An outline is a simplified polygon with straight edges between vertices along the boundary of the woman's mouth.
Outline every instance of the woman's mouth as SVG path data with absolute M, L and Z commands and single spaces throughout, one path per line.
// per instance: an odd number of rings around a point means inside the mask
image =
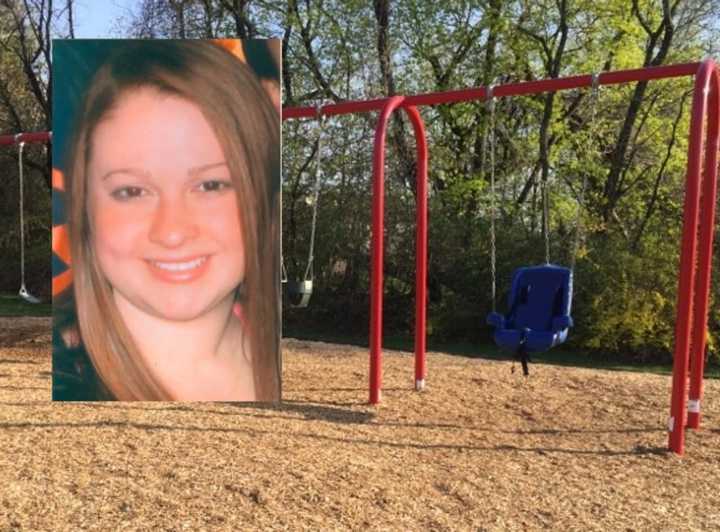
M 146 260 L 153 275 L 163 281 L 170 282 L 189 282 L 198 278 L 206 271 L 210 256 L 202 256 L 187 260 L 175 261 L 153 260 Z
M 208 257 L 201 257 L 194 260 L 185 262 L 169 262 L 151 261 L 153 265 L 164 270 L 173 271 L 185 271 L 190 270 L 198 266 L 204 262 Z

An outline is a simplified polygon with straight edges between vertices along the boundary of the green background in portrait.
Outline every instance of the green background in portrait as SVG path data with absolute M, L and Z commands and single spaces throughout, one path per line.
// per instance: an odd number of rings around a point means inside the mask
M 66 148 L 72 131 L 74 119 L 83 100 L 83 96 L 94 74 L 109 55 L 122 46 L 127 44 L 127 40 L 108 40 L 98 39 L 76 40 L 53 40 L 53 73 L 52 96 L 53 166 L 64 172 L 66 161 Z

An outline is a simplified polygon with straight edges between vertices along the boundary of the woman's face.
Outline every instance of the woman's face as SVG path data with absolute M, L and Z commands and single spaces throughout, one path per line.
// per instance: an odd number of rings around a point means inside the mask
M 200 317 L 220 304 L 230 302 L 245 273 L 245 256 L 236 195 L 222 149 L 211 127 L 198 107 L 190 101 L 149 88 L 139 88 L 124 94 L 114 108 L 98 124 L 91 138 L 91 157 L 88 162 L 89 208 L 93 247 L 102 272 L 112 286 L 115 298 L 144 312 L 163 319 L 184 321 Z

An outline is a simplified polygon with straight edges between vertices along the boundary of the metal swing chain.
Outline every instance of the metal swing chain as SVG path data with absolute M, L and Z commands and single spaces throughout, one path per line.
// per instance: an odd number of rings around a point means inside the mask
M 549 226 L 549 198 L 547 180 L 543 180 L 542 185 L 543 220 L 543 227 L 545 251 L 545 263 L 550 265 L 550 249 Z
M 579 248 L 583 227 L 582 210 L 584 206 L 584 198 L 587 186 L 588 176 L 587 172 L 583 172 L 583 178 L 581 188 L 578 197 L 578 206 L 575 232 L 575 236 L 571 258 L 571 263 L 570 268 L 573 273 L 575 269 L 577 253 Z M 599 97 L 599 73 L 592 74 L 591 89 L 591 111 L 589 129 L 590 137 L 589 141 L 592 142 L 597 109 L 597 104 Z
M 21 252 L 21 289 L 25 289 L 25 266 L 24 251 L 25 247 L 24 228 L 24 201 L 23 190 L 24 186 L 23 163 L 23 153 L 25 142 L 20 140 L 19 145 L 19 155 L 18 159 L 19 169 L 19 197 L 20 219 Z
M 488 129 L 490 138 L 489 146 L 490 156 L 490 196 L 491 200 L 490 217 L 491 224 L 490 239 L 491 249 L 492 311 L 496 312 L 496 242 L 495 219 L 496 215 L 495 166 L 495 102 L 493 92 L 494 86 L 488 86 L 486 94 L 486 100 L 490 116 L 489 123 L 489 127 L 486 126 L 482 144 L 483 154 L 482 162 L 483 166 L 482 171 L 484 177 L 486 173 L 485 163 L 486 164 L 488 145 Z
M 280 259 L 281 263 L 280 280 L 281 284 L 283 283 L 287 283 L 288 278 L 287 276 L 287 272 L 284 260 L 283 245 L 283 211 L 282 213 L 283 205 L 282 201 L 283 195 L 283 190 L 285 182 L 285 174 L 283 170 L 281 173 L 280 202 L 279 230 L 280 238 Z
M 313 211 L 311 227 L 311 231 L 308 261 L 304 276 L 304 281 L 312 281 L 314 276 L 314 248 L 319 195 L 320 187 L 320 181 L 322 172 L 321 167 L 321 160 L 322 140 L 323 126 L 325 118 L 322 114 L 322 106 L 318 105 L 315 110 L 319 126 L 317 144 L 316 159 L 315 178 L 313 194 Z

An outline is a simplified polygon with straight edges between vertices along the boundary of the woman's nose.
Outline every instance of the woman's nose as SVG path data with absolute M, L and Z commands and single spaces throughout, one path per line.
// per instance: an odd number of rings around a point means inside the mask
M 193 239 L 197 233 L 196 226 L 190 211 L 186 206 L 183 198 L 161 198 L 153 216 L 151 227 L 149 233 L 149 239 L 154 243 L 167 247 L 179 247 L 189 240 Z

